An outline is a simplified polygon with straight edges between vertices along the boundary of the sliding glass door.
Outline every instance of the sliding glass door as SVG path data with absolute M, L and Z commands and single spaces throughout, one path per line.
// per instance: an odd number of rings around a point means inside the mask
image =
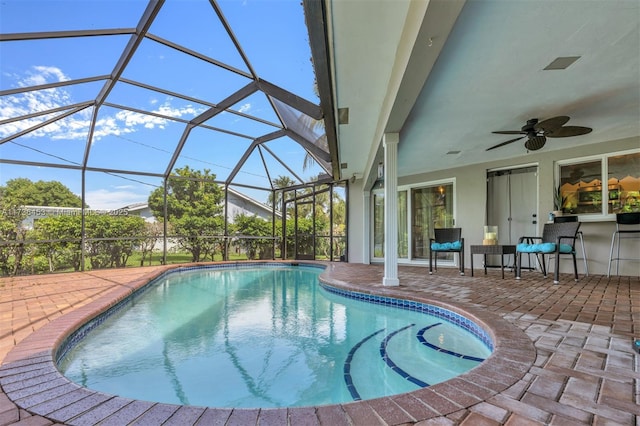
M 429 240 L 433 235 L 433 228 L 450 227 L 454 226 L 453 216 L 454 204 L 454 182 L 448 181 L 435 184 L 425 184 L 399 189 L 398 194 L 398 258 L 408 260 L 412 259 L 425 260 L 429 258 Z M 373 260 L 381 260 L 384 256 L 384 193 L 380 190 L 375 190 L 372 195 L 373 203 L 372 209 L 373 223 Z M 448 260 L 443 256 L 442 260 Z
M 374 240 L 373 254 L 374 258 L 384 258 L 384 253 L 385 230 L 384 225 L 384 192 L 375 191 L 373 194 L 373 208 Z M 408 217 L 407 210 L 408 206 L 407 191 L 398 191 L 398 258 L 408 258 Z
M 429 259 L 429 238 L 433 237 L 435 228 L 453 227 L 453 183 L 445 184 L 412 189 L 412 221 L 413 225 L 412 240 L 413 258 L 420 259 Z

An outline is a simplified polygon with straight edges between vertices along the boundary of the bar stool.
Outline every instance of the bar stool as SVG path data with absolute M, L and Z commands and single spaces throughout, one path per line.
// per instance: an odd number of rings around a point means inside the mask
M 640 260 L 638 256 L 631 258 L 620 258 L 620 239 L 640 238 L 640 216 L 640 212 L 634 212 L 632 213 L 620 213 L 616 214 L 616 229 L 613 234 L 612 238 L 608 268 L 608 278 L 610 275 L 612 262 L 616 260 L 616 275 L 619 275 L 619 264 L 621 260 Z M 616 257 L 614 257 L 614 247 L 616 250 Z
M 587 276 L 589 275 L 588 269 L 588 265 L 585 247 L 583 237 L 582 231 L 578 231 L 577 236 L 579 237 L 582 251 L 582 256 L 584 264 L 584 275 Z M 577 222 L 579 217 L 576 215 L 566 215 L 561 216 L 554 216 L 554 223 Z

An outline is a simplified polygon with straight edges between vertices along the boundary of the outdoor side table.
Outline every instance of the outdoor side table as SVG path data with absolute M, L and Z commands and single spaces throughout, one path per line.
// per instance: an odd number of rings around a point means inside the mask
M 471 272 L 471 276 L 474 277 L 473 258 L 474 254 L 482 254 L 484 258 L 484 271 L 485 275 L 487 274 L 486 255 L 500 255 L 501 259 L 501 266 L 502 278 L 504 279 L 504 254 L 510 254 L 514 255 L 514 262 L 515 264 L 516 245 L 471 245 L 470 248 Z M 514 269 L 514 274 L 516 274 L 515 267 Z

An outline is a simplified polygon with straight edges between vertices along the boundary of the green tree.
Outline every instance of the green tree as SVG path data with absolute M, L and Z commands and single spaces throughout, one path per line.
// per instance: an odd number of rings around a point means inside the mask
M 129 257 L 135 248 L 139 247 L 145 239 L 145 228 L 146 222 L 140 216 L 122 216 L 87 214 L 85 218 L 85 252 L 92 269 L 126 266 Z M 59 215 L 40 219 L 34 223 L 34 236 L 43 242 L 38 245 L 38 253 L 46 258 L 50 272 L 68 268 L 78 271 L 82 267 L 81 242 L 82 216 L 78 215 Z
M 332 212 L 333 214 L 333 252 L 334 256 L 341 256 L 345 255 L 346 247 L 346 203 L 339 193 L 334 192 L 333 197 L 333 208 Z
M 139 244 L 141 255 L 140 266 L 144 266 L 144 261 L 148 258 L 148 264 L 151 265 L 153 251 L 158 240 L 162 235 L 163 232 L 162 223 L 158 222 L 154 222 L 152 223 L 145 223 L 143 234 L 144 238 L 140 240 Z
M 283 258 L 295 258 L 296 242 L 298 245 L 297 249 L 298 253 L 311 253 L 313 249 L 313 222 L 311 218 L 299 217 L 297 222 L 297 238 L 296 235 L 296 225 L 293 219 L 286 221 L 286 253 L 283 253 Z M 280 237 L 282 234 L 282 225 L 280 221 L 277 226 L 278 234 Z
M 234 219 L 232 226 L 233 231 L 239 239 L 237 244 L 246 251 L 248 259 L 255 259 L 257 254 L 261 258 L 269 257 L 272 252 L 272 244 L 270 239 L 266 238 L 254 238 L 257 237 L 267 237 L 271 236 L 271 222 L 254 215 L 238 214 Z
M 80 197 L 72 193 L 70 189 L 58 181 L 41 181 L 34 182 L 27 178 L 17 178 L 7 181 L 6 186 L 0 188 L 0 197 L 6 200 L 15 206 L 27 206 L 25 205 L 40 206 L 71 207 L 82 207 L 82 201 Z
M 22 226 L 22 222 L 26 217 L 26 210 L 14 205 L 7 199 L 0 196 L 0 270 L 3 275 L 14 275 L 23 268 L 23 261 L 26 250 L 26 246 L 24 242 L 27 237 L 27 230 Z
M 134 248 L 139 244 L 140 241 L 123 239 L 123 237 L 136 237 L 144 235 L 145 227 L 145 223 L 144 219 L 138 216 L 89 215 L 85 217 L 85 228 L 86 250 L 92 269 L 115 267 L 125 267 L 129 257 L 132 253 Z
M 8 181 L 5 186 L 0 186 L 0 269 L 4 275 L 13 275 L 25 270 L 29 261 L 33 264 L 35 260 L 32 256 L 41 251 L 52 250 L 51 246 L 41 249 L 30 248 L 23 242 L 30 238 L 31 231 L 23 226 L 23 222 L 27 217 L 27 210 L 23 207 L 32 205 L 37 206 L 82 207 L 81 198 L 71 192 L 69 188 L 57 181 L 41 181 L 34 182 L 27 178 L 16 178 Z M 54 261 L 54 251 L 48 258 L 52 262 Z M 48 267 L 53 267 L 53 262 Z
M 35 222 L 34 227 L 34 235 L 38 240 L 43 241 L 38 247 L 38 253 L 46 257 L 49 268 L 49 272 L 53 272 L 57 270 L 71 267 L 76 271 L 80 270 L 81 266 L 81 216 L 77 215 L 71 216 L 62 215 L 42 218 Z
M 275 179 L 272 182 L 273 187 L 277 189 L 283 189 L 295 185 L 296 182 L 287 176 L 280 175 Z M 267 203 L 271 206 L 275 205 L 276 210 L 280 211 L 282 206 L 281 205 L 283 195 L 285 191 L 279 190 L 270 193 L 268 199 Z
M 151 193 L 148 200 L 149 206 L 156 217 L 168 221 L 178 236 L 178 243 L 192 255 L 192 261 L 198 262 L 209 256 L 213 258 L 215 248 L 221 245 L 214 237 L 222 234 L 224 222 L 223 215 L 223 190 L 215 181 L 215 175 L 210 173 L 210 170 L 199 171 L 186 167 L 177 169 L 167 182 L 167 215 L 165 219 L 163 195 L 163 188 L 158 188 Z
M 312 253 L 315 238 L 313 234 L 313 203 L 312 188 L 305 187 L 301 188 L 281 191 L 277 193 L 280 201 L 284 196 L 284 199 L 290 201 L 286 205 L 286 211 L 282 212 L 286 222 L 286 237 L 283 241 L 286 245 L 286 250 L 282 251 L 287 258 L 291 258 L 294 254 L 295 244 L 298 243 L 298 253 Z M 283 237 L 281 221 L 277 225 L 277 236 Z M 287 177 L 280 176 L 276 181 L 283 184 L 287 181 Z M 297 230 L 295 225 L 296 221 L 296 215 L 298 225 Z

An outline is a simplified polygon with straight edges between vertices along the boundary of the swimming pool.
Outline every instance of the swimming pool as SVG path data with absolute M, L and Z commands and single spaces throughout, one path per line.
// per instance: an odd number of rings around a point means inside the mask
M 472 322 L 454 312 L 430 305 L 346 291 L 318 284 L 319 267 L 273 265 L 245 265 L 241 268 L 224 266 L 180 270 L 166 275 L 146 286 L 143 291 L 117 306 L 115 310 L 97 318 L 70 337 L 58 350 L 58 366 L 68 378 L 84 386 L 104 392 L 139 399 L 188 405 L 231 407 L 287 407 L 330 404 L 406 392 L 446 380 L 476 366 L 491 353 L 492 344 L 486 333 Z

